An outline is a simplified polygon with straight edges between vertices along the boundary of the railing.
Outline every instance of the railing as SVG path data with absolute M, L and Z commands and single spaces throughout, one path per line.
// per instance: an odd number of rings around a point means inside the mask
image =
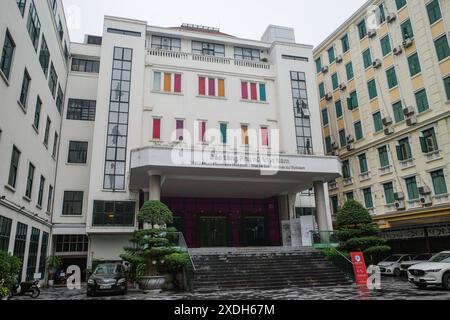
M 312 246 L 317 249 L 330 248 L 335 248 L 339 246 L 339 241 L 337 235 L 334 231 L 311 231 Z
M 172 240 L 172 244 L 180 251 L 188 255 L 189 259 L 189 262 L 184 271 L 185 285 L 190 291 L 192 291 L 193 285 L 194 274 L 196 270 L 195 264 L 192 258 L 192 256 L 185 240 L 183 233 L 179 232 L 170 232 L 168 239 Z
M 199 62 L 213 63 L 226 65 L 230 65 L 234 64 L 235 66 L 251 68 L 257 69 L 261 69 L 270 70 L 271 66 L 269 63 L 263 62 L 244 60 L 238 60 L 229 58 L 212 56 L 206 55 L 201 55 L 189 53 L 172 51 L 157 49 L 147 49 L 147 55 L 159 57 L 175 59 L 184 60 L 189 60 Z

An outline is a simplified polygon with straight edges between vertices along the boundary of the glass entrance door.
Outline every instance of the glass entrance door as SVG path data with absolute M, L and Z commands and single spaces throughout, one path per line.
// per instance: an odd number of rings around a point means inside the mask
M 200 247 L 229 247 L 229 222 L 227 217 L 200 217 Z
M 244 219 L 244 230 L 245 244 L 248 246 L 266 246 L 266 226 L 265 224 L 266 220 L 264 216 L 246 216 L 242 219 Z

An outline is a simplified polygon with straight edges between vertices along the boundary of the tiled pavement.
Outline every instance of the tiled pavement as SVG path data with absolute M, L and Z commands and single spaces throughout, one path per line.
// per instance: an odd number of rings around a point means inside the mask
M 390 277 L 384 277 L 382 280 L 382 289 L 378 291 L 360 290 L 356 286 L 344 287 L 333 287 L 306 289 L 267 291 L 245 291 L 223 292 L 203 294 L 195 294 L 187 293 L 181 294 L 166 292 L 158 294 L 151 293 L 147 294 L 136 290 L 130 290 L 126 296 L 116 296 L 89 298 L 86 297 L 85 289 L 79 290 L 69 290 L 65 288 L 60 288 L 42 289 L 41 295 L 37 300 L 84 300 L 88 299 L 107 300 L 220 300 L 318 300 L 422 300 L 450 300 L 450 291 L 446 291 L 441 288 L 429 288 L 424 290 L 420 290 L 402 278 L 398 279 Z M 18 297 L 17 300 L 28 299 L 32 299 L 28 297 Z

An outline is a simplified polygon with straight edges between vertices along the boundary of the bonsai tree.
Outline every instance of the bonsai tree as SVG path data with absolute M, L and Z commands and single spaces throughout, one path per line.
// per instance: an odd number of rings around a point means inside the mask
M 49 280 L 54 280 L 53 278 L 56 271 L 62 267 L 62 261 L 60 257 L 56 256 L 49 256 L 47 259 L 47 263 L 49 275 Z
M 365 259 L 368 264 L 374 264 L 380 255 L 391 250 L 391 248 L 386 245 L 386 240 L 378 237 L 379 229 L 377 225 L 373 223 L 372 218 L 367 210 L 358 202 L 354 200 L 348 200 L 338 212 L 337 217 L 337 233 L 340 243 L 340 250 L 346 253 L 354 251 L 360 251 L 364 253 Z
M 174 285 L 176 290 L 181 290 L 183 285 L 182 285 L 176 275 L 183 272 L 184 267 L 188 266 L 189 261 L 189 257 L 186 253 L 178 252 L 177 253 L 173 253 L 169 255 L 164 256 L 161 261 L 161 263 L 158 269 L 159 272 L 171 274 L 173 279 Z
M 0 251 L 0 297 L 3 298 L 8 297 L 11 289 L 15 287 L 18 281 L 18 275 L 22 267 L 22 263 L 20 259 L 14 256 L 13 256 L 6 252 Z

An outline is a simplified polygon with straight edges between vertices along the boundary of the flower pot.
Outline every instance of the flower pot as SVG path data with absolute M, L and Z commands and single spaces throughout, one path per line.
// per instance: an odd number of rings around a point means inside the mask
M 145 276 L 140 279 L 140 288 L 147 291 L 154 290 L 161 290 L 165 284 L 166 278 L 165 276 Z

